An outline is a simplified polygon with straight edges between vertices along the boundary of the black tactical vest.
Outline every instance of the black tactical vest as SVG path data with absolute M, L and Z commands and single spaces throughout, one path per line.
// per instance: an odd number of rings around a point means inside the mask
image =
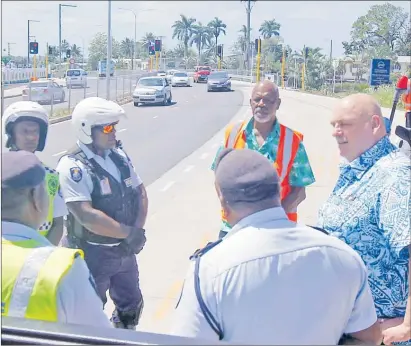
M 138 198 L 136 189 L 132 187 L 130 171 L 127 160 L 117 152 L 117 149 L 112 149 L 109 156 L 120 172 L 121 176 L 121 184 L 93 159 L 89 159 L 80 148 L 77 146 L 69 151 L 68 155 L 83 163 L 93 182 L 93 191 L 91 195 L 93 208 L 101 211 L 118 222 L 132 227 L 135 224 L 138 210 Z M 84 227 L 75 219 L 74 215 L 69 212 L 67 219 L 67 232 L 69 237 L 74 237 L 81 241 L 87 241 L 102 244 L 112 244 L 121 242 L 121 239 L 98 235 L 90 231 Z M 111 194 L 103 194 L 100 181 L 107 178 L 110 184 Z

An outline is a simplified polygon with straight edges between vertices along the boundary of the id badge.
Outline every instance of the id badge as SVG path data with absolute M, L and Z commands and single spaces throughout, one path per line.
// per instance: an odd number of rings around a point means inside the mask
M 101 180 L 100 181 L 100 186 L 102 195 L 108 195 L 112 193 L 111 191 L 110 182 L 109 184 L 109 180 L 107 177 Z

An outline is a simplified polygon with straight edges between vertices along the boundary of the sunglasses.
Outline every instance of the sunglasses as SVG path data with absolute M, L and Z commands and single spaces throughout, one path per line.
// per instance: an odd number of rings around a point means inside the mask
M 116 124 L 111 124 L 103 126 L 96 127 L 105 134 L 109 134 L 112 133 L 115 129 Z

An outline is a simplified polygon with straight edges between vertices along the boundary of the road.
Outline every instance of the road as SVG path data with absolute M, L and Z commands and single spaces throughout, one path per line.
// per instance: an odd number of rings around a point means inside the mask
M 79 102 L 86 97 L 99 96 L 106 98 L 106 78 L 90 77 L 89 76 L 87 88 L 76 87 L 68 90 L 64 85 L 65 97 L 65 101 L 61 103 L 57 101 L 53 106 L 53 114 L 57 109 L 72 108 Z M 133 85 L 135 85 L 137 80 L 137 75 L 132 76 L 124 76 L 112 77 L 110 81 L 110 100 L 122 99 L 125 95 L 130 94 L 133 89 Z M 7 98 L 4 101 L 4 107 L 22 99 L 21 95 L 17 97 Z M 52 110 L 50 105 L 43 105 L 48 111 Z
M 122 141 L 127 152 L 135 164 L 144 182 L 150 184 L 205 142 L 231 119 L 237 110 L 241 107 L 243 95 L 240 91 L 217 93 L 207 93 L 205 84 L 196 84 L 192 87 L 178 87 L 172 89 L 173 101 L 170 106 L 145 106 L 135 107 L 132 103 L 124 105 L 128 119 L 118 125 L 118 136 Z M 56 166 L 59 157 L 75 143 L 74 134 L 69 121 L 51 125 L 45 151 L 38 155 L 52 167 Z

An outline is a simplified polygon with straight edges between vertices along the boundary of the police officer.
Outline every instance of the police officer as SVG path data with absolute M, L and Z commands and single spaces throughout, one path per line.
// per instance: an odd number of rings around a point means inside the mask
M 26 151 L 12 151 L 2 154 L 2 166 L 1 187 L 2 201 L 1 205 L 2 233 L 2 316 L 16 317 L 54 322 L 71 323 L 104 327 L 111 327 L 109 320 L 101 308 L 101 301 L 96 292 L 94 283 L 83 257 L 83 251 L 53 246 L 50 242 L 36 231 L 47 215 L 49 203 L 45 182 L 46 172 L 42 164 L 34 154 Z
M 108 289 L 115 306 L 111 321 L 116 328 L 134 329 L 138 323 L 143 307 L 143 300 L 139 285 L 138 268 L 135 255 L 141 251 L 145 243 L 145 235 L 144 226 L 147 214 L 148 202 L 144 185 L 135 170 L 128 156 L 117 145 L 115 128 L 121 118 L 125 117 L 124 109 L 116 103 L 97 97 L 92 97 L 83 100 L 76 106 L 72 114 L 72 122 L 78 140 L 76 145 L 59 162 L 57 169 L 59 173 L 62 192 L 69 211 L 67 222 L 67 237 L 69 246 L 84 249 L 85 259 L 95 280 L 99 294 L 104 304 L 107 302 L 106 293 Z
M 43 151 L 46 141 L 49 123 L 47 111 L 37 103 L 29 101 L 19 101 L 10 105 L 5 111 L 3 115 L 3 129 L 6 140 L 6 147 L 13 151 L 24 150 L 34 153 L 36 151 Z M 45 220 L 39 228 L 39 232 L 49 240 L 53 245 L 58 245 L 63 235 L 63 217 L 67 215 L 67 209 L 59 191 L 59 180 L 57 172 L 43 164 L 46 171 L 46 185 L 49 198 L 49 209 Z

